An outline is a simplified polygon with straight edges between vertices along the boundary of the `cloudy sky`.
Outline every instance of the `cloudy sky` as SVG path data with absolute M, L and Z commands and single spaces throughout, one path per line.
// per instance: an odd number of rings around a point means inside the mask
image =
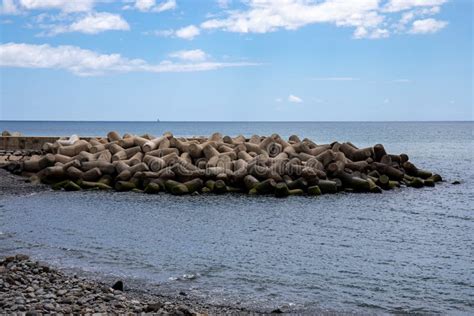
M 425 120 L 473 120 L 473 88 L 473 48 L 472 31 L 473 8 L 470 0 L 141 0 L 0 0 L 0 120 L 157 120 L 183 121 L 198 120 L 297 120 L 326 121 Z

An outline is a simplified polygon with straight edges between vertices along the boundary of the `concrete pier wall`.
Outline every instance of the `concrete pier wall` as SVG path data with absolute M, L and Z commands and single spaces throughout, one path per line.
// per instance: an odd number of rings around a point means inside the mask
M 62 137 L 56 136 L 0 136 L 0 151 L 15 151 L 19 150 L 26 151 L 33 150 L 31 151 L 42 150 L 43 144 L 48 143 L 46 142 L 53 143 Z M 87 136 L 89 137 L 81 137 L 79 138 L 88 141 L 92 138 L 101 138 L 97 137 Z M 198 138 L 190 137 L 189 140 L 193 140 Z M 66 139 L 69 137 L 63 137 Z
M 50 142 L 53 143 L 61 137 L 55 136 L 57 137 L 51 136 L 0 136 L 0 151 L 5 151 L 28 150 L 41 150 L 44 143 Z M 91 137 L 81 137 L 81 139 L 89 140 Z

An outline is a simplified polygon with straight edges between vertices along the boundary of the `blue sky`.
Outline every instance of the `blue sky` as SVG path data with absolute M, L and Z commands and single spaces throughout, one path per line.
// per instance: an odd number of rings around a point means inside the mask
M 190 121 L 194 120 L 285 121 L 473 120 L 473 43 L 472 38 L 473 4 L 469 0 L 203 0 L 1 0 L 0 17 L 0 120 L 151 120 Z

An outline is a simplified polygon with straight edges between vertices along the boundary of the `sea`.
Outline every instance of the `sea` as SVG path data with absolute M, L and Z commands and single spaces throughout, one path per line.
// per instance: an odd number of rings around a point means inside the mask
M 0 197 L 0 255 L 25 253 L 64 269 L 72 269 L 112 279 L 124 279 L 145 289 L 172 296 L 184 291 L 189 297 L 210 304 L 241 307 L 257 311 L 270 311 L 277 308 L 290 312 L 350 314 L 436 313 L 474 315 L 474 221 L 473 122 L 83 122 L 0 121 L 0 130 L 16 131 L 28 136 L 105 136 L 108 131 L 115 130 L 121 133 L 159 135 L 169 130 L 176 136 L 200 136 L 220 132 L 224 135 L 268 135 L 276 133 L 285 138 L 294 134 L 312 139 L 318 144 L 349 141 L 360 147 L 382 143 L 389 153 L 406 153 L 416 166 L 441 174 L 444 181 L 435 187 L 394 189 L 381 194 L 343 193 L 315 197 L 297 196 L 281 199 L 269 196 L 223 195 L 175 196 L 161 194 L 152 196 L 138 193 L 76 192 L 45 191 L 33 194 Z

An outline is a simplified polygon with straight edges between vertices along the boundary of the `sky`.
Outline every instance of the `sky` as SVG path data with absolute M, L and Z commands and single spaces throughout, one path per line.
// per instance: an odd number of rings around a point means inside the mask
M 116 0 L 0 0 L 0 120 L 56 120 L 165 121 L 394 121 L 473 120 L 473 4 L 470 0 Z

